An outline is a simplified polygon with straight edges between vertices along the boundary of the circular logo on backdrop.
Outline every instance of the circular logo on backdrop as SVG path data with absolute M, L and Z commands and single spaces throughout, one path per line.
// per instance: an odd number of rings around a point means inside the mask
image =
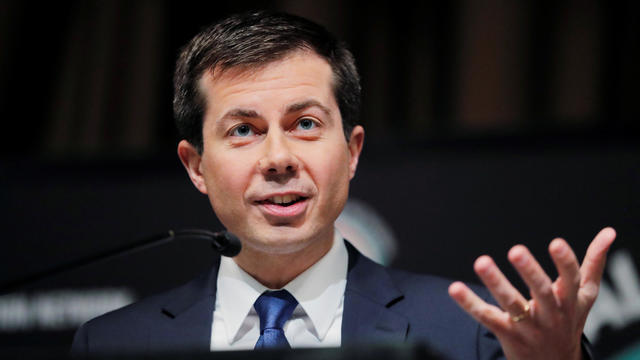
M 342 212 L 335 223 L 342 236 L 357 248 L 362 253 L 376 262 L 383 265 L 389 265 L 393 260 L 397 252 L 397 240 L 390 226 L 375 209 L 363 201 L 358 199 L 350 198 Z

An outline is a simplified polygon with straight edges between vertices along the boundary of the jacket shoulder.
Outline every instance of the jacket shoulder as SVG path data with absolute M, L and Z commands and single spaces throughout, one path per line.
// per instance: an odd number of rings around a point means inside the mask
M 169 327 L 174 318 L 181 313 L 186 311 L 199 301 L 204 300 L 208 302 L 215 297 L 215 283 L 211 284 L 211 278 L 218 273 L 210 269 L 185 284 L 152 296 L 143 299 L 123 307 L 109 312 L 88 321 L 79 328 L 75 334 L 71 348 L 71 353 L 78 355 L 84 355 L 108 353 L 127 353 L 144 352 L 154 347 L 151 343 L 158 334 Z
M 393 308 L 411 320 L 407 339 L 412 342 L 421 342 L 429 344 L 444 354 L 458 354 L 464 347 L 466 355 L 474 354 L 473 358 L 486 359 L 503 358 L 501 347 L 494 334 L 477 322 L 459 306 L 448 294 L 448 287 L 453 281 L 449 279 L 437 276 L 412 273 L 400 270 L 388 269 L 388 273 L 405 297 Z M 475 284 L 467 284 L 475 293 L 489 303 L 495 302 L 485 287 Z
M 86 355 L 123 350 L 127 353 L 128 348 L 142 348 L 148 341 L 148 330 L 153 322 L 162 321 L 161 310 L 164 300 L 170 297 L 173 290 L 168 292 L 146 298 L 134 303 L 101 315 L 86 322 L 76 331 L 71 348 L 71 353 L 75 355 Z
M 353 289 L 354 296 L 363 297 L 367 296 L 381 306 L 380 311 L 394 313 L 397 319 L 406 319 L 407 328 L 404 338 L 408 343 L 424 344 L 429 348 L 447 358 L 458 359 L 494 359 L 503 358 L 501 347 L 495 336 L 458 306 L 448 293 L 448 288 L 452 281 L 438 276 L 419 274 L 382 266 L 368 259 L 347 243 L 350 254 L 350 271 L 346 286 Z M 489 302 L 493 302 L 486 288 L 473 284 L 468 284 L 476 293 Z M 362 311 L 352 306 L 351 311 Z M 347 304 L 347 293 L 345 293 L 345 304 Z

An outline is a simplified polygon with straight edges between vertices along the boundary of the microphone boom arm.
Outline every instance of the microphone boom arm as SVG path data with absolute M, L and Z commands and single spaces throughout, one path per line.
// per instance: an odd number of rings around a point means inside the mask
M 236 236 L 223 230 L 215 233 L 207 230 L 195 229 L 189 229 L 187 230 L 170 230 L 165 233 L 157 234 L 148 238 L 112 249 L 104 251 L 52 267 L 0 285 L 0 295 L 9 293 L 24 286 L 54 275 L 70 270 L 76 269 L 86 265 L 99 263 L 108 260 L 135 253 L 163 244 L 173 241 L 177 237 L 188 237 L 199 238 L 211 241 L 213 249 L 225 256 L 234 256 L 238 254 L 240 250 L 240 243 Z

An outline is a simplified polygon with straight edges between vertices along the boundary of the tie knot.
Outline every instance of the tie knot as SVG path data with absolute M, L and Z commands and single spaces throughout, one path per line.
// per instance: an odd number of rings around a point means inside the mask
M 263 335 L 265 329 L 282 329 L 285 323 L 291 316 L 298 303 L 296 299 L 286 290 L 280 290 L 276 291 L 266 291 L 254 302 L 254 307 L 260 319 L 260 331 Z

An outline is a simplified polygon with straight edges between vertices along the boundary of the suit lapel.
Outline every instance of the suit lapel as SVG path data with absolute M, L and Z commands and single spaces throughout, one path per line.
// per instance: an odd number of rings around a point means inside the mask
M 364 342 L 379 341 L 385 343 L 405 342 L 409 324 L 407 318 L 393 311 L 393 306 L 404 299 L 404 294 L 395 286 L 386 269 L 360 254 L 351 244 L 345 241 L 349 256 L 349 261 L 342 324 L 342 346 L 348 346 Z M 163 320 L 149 330 L 149 347 L 155 349 L 192 350 L 206 352 L 210 350 L 212 319 L 216 297 L 217 278 L 219 266 L 219 257 L 211 269 L 173 292 L 170 298 L 161 309 Z
M 168 302 L 162 307 L 161 312 L 164 319 L 159 325 L 150 330 L 151 335 L 149 339 L 151 348 L 183 349 L 191 351 L 206 352 L 210 351 L 212 320 L 216 297 L 217 277 L 219 266 L 219 256 L 211 269 L 190 282 L 177 289 Z
M 347 346 L 365 342 L 379 341 L 385 343 L 396 343 L 405 341 L 409 324 L 408 319 L 394 312 L 392 307 L 404 298 L 402 292 L 396 287 L 385 268 L 375 263 L 358 252 L 352 245 L 345 241 L 349 254 L 349 261 L 342 325 L 342 344 Z

